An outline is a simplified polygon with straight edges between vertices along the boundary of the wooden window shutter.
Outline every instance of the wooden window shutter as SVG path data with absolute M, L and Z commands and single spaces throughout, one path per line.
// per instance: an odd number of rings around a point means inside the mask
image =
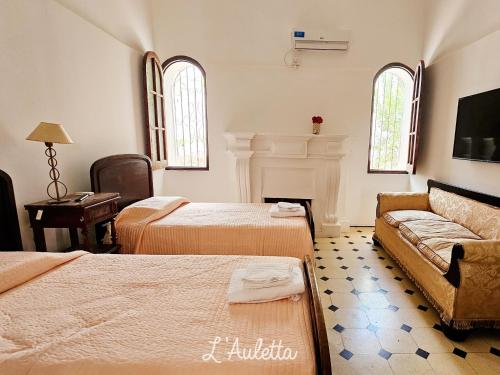
M 153 163 L 153 168 L 166 167 L 167 163 L 167 149 L 166 130 L 164 105 L 163 78 L 162 67 L 159 59 L 155 52 L 149 51 L 144 55 L 143 64 L 144 94 L 145 98 L 146 132 L 145 136 L 146 142 L 146 153 L 151 159 Z
M 418 153 L 420 122 L 422 111 L 422 93 L 425 65 L 423 60 L 421 60 L 415 70 L 411 112 L 411 116 L 408 148 L 407 169 L 408 173 L 415 174 L 416 172 L 416 166 Z

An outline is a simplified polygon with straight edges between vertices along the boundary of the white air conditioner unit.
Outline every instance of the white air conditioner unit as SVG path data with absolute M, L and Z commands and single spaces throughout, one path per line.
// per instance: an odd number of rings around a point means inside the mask
M 349 45 L 350 37 L 350 31 L 346 30 L 338 30 L 329 32 L 325 32 L 302 30 L 297 29 L 292 32 L 292 47 L 297 50 L 347 50 Z

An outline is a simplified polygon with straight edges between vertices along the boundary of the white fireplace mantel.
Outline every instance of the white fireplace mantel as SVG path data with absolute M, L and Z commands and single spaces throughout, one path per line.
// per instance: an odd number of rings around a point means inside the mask
M 345 156 L 344 145 L 347 136 L 343 135 L 285 134 L 267 133 L 236 132 L 227 132 L 225 136 L 227 143 L 227 148 L 233 155 L 235 159 L 237 189 L 239 193 L 239 201 L 244 202 L 262 202 L 266 198 L 291 198 L 312 199 L 312 208 L 318 236 L 327 235 L 338 236 L 340 232 L 340 226 L 338 216 L 338 205 L 341 175 L 341 159 Z

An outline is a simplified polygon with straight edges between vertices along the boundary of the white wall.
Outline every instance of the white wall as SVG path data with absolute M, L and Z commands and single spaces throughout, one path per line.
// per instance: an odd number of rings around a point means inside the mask
M 430 65 L 436 61 L 439 57 L 468 45 L 484 36 L 497 30 L 500 28 L 500 2 L 497 0 L 425 0 L 424 13 L 424 32 L 425 30 L 423 56 L 427 64 Z
M 48 167 L 43 144 L 23 140 L 40 121 L 62 123 L 75 142 L 71 145 L 55 145 L 63 182 L 67 184 L 70 191 L 90 190 L 89 171 L 91 163 L 98 158 L 114 153 L 133 152 L 143 152 L 143 116 L 141 70 L 143 50 L 131 48 L 134 42 L 126 43 L 119 40 L 127 40 L 127 36 L 119 37 L 112 35 L 90 22 L 92 17 L 83 18 L 54 0 L 2 0 L 0 4 L 0 71 L 2 75 L 0 90 L 0 168 L 6 171 L 13 179 L 22 231 L 23 242 L 26 249 L 33 249 L 32 236 L 23 205 L 38 200 L 45 199 L 45 189 L 49 181 Z M 50 248 L 63 248 L 68 242 L 62 231 L 46 230 Z M 140 29 L 136 30 L 137 35 L 151 35 L 152 31 L 144 21 Z M 115 2 L 113 6 L 125 8 L 133 2 L 119 4 Z M 143 6 L 149 9 L 149 2 L 144 2 Z M 138 1 L 132 10 L 137 10 Z M 94 1 L 88 5 L 97 6 Z M 89 14 L 99 9 L 95 7 Z
M 119 41 L 141 52 L 153 49 L 152 21 L 152 0 L 55 0 L 99 28 L 113 36 Z
M 228 0 L 154 0 L 154 42 L 156 50 L 162 59 L 179 54 L 188 55 L 198 60 L 207 71 L 209 144 L 210 150 L 210 172 L 170 171 L 165 173 L 164 190 L 165 194 L 182 194 L 199 201 L 236 200 L 233 169 L 225 149 L 223 132 L 236 130 L 262 132 L 311 133 L 311 115 L 322 115 L 326 121 L 321 132 L 350 135 L 350 153 L 344 165 L 347 204 L 343 211 L 353 224 L 371 225 L 375 215 L 376 193 L 386 190 L 395 191 L 409 189 L 409 177 L 405 175 L 370 175 L 366 174 L 369 135 L 372 81 L 374 74 L 386 63 L 398 61 L 414 66 L 421 57 L 423 10 L 419 0 L 307 0 L 258 0 L 249 2 Z M 301 67 L 296 70 L 284 66 L 283 57 L 290 47 L 290 32 L 295 26 L 317 29 L 344 28 L 352 30 L 352 43 L 348 52 L 309 52 L 301 54 Z
M 425 103 L 422 130 L 421 152 L 416 175 L 411 181 L 412 190 L 425 190 L 426 178 L 432 178 L 471 189 L 500 196 L 500 164 L 452 159 L 452 155 L 458 98 L 500 87 L 500 70 L 498 64 L 500 60 L 500 1 L 483 1 L 469 2 L 450 0 L 440 0 L 427 3 L 427 30 L 428 34 L 424 48 L 424 54 L 430 58 L 431 63 L 426 72 Z M 458 18 L 448 18 L 451 14 L 462 15 Z

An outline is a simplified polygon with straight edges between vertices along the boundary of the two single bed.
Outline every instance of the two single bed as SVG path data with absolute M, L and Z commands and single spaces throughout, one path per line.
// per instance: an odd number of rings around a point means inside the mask
M 307 291 L 298 302 L 283 300 L 265 303 L 228 305 L 226 296 L 229 280 L 233 271 L 253 261 L 269 261 L 271 257 L 225 256 L 145 256 L 99 255 L 77 252 L 63 254 L 14 252 L 0 254 L 0 373 L 5 374 L 196 374 L 331 374 L 327 337 L 313 267 L 309 256 L 303 264 L 299 259 L 279 257 L 280 261 L 302 264 Z M 275 343 L 274 356 L 278 354 L 276 346 L 281 343 L 281 360 L 258 359 L 271 344 Z M 242 359 L 235 352 L 254 353 L 260 339 L 264 340 L 256 358 Z M 286 347 L 295 358 L 284 359 Z
M 272 204 L 260 203 L 203 203 L 183 202 L 171 210 L 164 210 L 163 214 L 155 213 L 153 221 L 147 212 L 143 215 L 127 212 L 128 206 L 153 196 L 151 162 L 144 155 L 126 154 L 111 156 L 98 160 L 92 165 L 91 174 L 92 190 L 98 192 L 118 192 L 122 196 L 118 206 L 122 211 L 116 224 L 118 242 L 124 253 L 147 254 L 216 254 L 251 255 L 304 257 L 313 253 L 313 223 L 310 209 L 306 209 L 306 217 L 282 218 L 272 218 L 268 212 Z

